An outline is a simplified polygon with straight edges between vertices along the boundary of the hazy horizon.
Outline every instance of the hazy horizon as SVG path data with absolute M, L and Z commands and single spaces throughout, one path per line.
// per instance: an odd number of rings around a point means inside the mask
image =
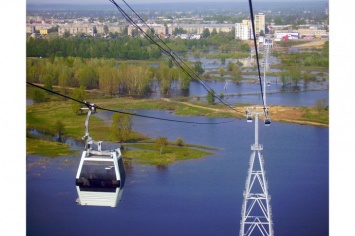
M 214 3 L 223 2 L 249 2 L 246 0 L 224 0 L 220 1 L 216 0 L 197 0 L 193 1 L 189 0 L 127 0 L 125 1 L 129 4 L 144 3 L 186 3 L 207 2 L 216 2 Z M 110 1 L 108 0 L 88 0 L 84 1 L 80 0 L 55 0 L 48 2 L 50 1 L 42 0 L 27 0 L 25 4 L 93 4 L 110 3 Z M 312 1 L 306 0 L 256 0 L 251 2 L 254 2 L 252 3 L 265 2 L 271 2 L 269 3 L 276 2 L 330 2 L 327 0 L 310 0 Z M 114 0 L 118 3 L 122 2 L 119 0 Z

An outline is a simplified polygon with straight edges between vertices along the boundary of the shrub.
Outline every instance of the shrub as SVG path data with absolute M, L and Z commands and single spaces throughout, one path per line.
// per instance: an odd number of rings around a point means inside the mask
M 185 144 L 184 140 L 180 137 L 178 137 L 176 141 L 176 145 L 180 147 L 185 146 Z
M 38 103 L 45 102 L 47 101 L 47 97 L 45 92 L 41 90 L 37 89 L 34 89 L 32 93 L 32 97 L 33 101 Z

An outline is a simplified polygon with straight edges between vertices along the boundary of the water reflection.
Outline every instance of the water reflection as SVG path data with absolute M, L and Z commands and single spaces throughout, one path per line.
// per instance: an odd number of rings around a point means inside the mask
M 70 149 L 75 150 L 79 150 L 83 148 L 84 146 L 83 141 L 81 140 L 75 140 L 75 139 L 57 135 L 55 135 L 48 133 L 47 132 L 35 129 L 28 129 L 27 132 L 30 135 L 43 140 L 57 142 L 65 143 L 70 145 Z
M 27 98 L 26 99 L 26 106 L 33 105 L 34 103 L 33 99 Z

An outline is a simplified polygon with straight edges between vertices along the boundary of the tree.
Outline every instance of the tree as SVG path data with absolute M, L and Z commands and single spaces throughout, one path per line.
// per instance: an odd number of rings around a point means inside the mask
M 168 61 L 168 67 L 171 68 L 174 66 L 173 62 L 171 58 L 169 58 Z
M 225 56 L 224 58 L 223 56 L 221 59 L 221 64 L 224 65 L 226 60 Z
M 87 89 L 93 89 L 98 87 L 98 77 L 99 77 L 95 67 L 88 65 L 82 66 L 84 67 L 79 68 L 75 74 L 75 76 L 79 81 L 80 85 L 86 88 Z
M 301 71 L 300 67 L 297 67 L 296 66 L 292 67 L 289 71 L 289 74 L 291 79 L 294 83 L 295 87 L 299 86 L 298 85 L 298 83 L 301 79 Z
M 328 106 L 328 103 L 326 99 L 318 99 L 320 100 L 316 100 L 315 103 L 315 107 L 317 110 L 319 114 L 322 110 L 326 110 Z
M 160 90 L 161 90 L 163 94 L 169 94 L 171 86 L 172 76 L 172 71 L 169 67 L 165 65 L 161 65 L 160 67 L 159 65 L 157 76 L 158 74 L 158 78 L 160 81 Z
M 35 89 L 32 92 L 32 97 L 33 101 L 39 103 L 47 101 L 46 93 L 43 90 Z
M 250 50 L 250 46 L 247 44 L 241 44 L 239 48 L 240 51 L 245 52 L 249 52 Z
M 181 72 L 181 69 L 179 73 L 179 75 L 181 83 L 181 89 L 186 91 L 189 90 L 190 82 L 191 82 L 191 78 L 188 74 Z M 188 71 L 188 67 L 183 65 L 183 69 L 186 71 Z
M 227 66 L 228 71 L 232 71 L 233 69 L 234 63 L 231 61 L 230 60 Z
M 139 35 L 139 31 L 136 29 L 132 29 L 131 32 L 131 36 L 134 37 L 138 36 Z
M 164 147 L 168 145 L 168 141 L 166 137 L 159 136 L 156 140 L 155 145 L 159 150 L 160 151 L 160 155 L 161 155 Z
M 211 31 L 211 36 L 217 35 L 217 31 L 216 28 L 213 28 L 212 33 Z
M 208 38 L 210 36 L 210 32 L 208 28 L 206 28 L 204 29 L 202 34 L 203 38 Z
M 186 30 L 185 30 L 181 27 L 176 27 L 173 32 L 173 35 L 183 34 L 187 32 Z
M 111 66 L 109 65 L 105 65 L 100 68 L 98 72 L 99 84 L 99 89 L 102 91 L 111 95 L 111 97 L 118 92 L 119 82 L 119 74 L 123 79 L 125 74 L 126 73 L 118 73 L 118 71 L 125 70 L 120 67 L 119 69 Z M 125 67 L 126 66 L 122 64 L 121 66 Z
M 207 95 L 207 99 L 208 103 L 213 104 L 215 102 L 214 91 L 213 89 L 210 89 Z
M 281 20 L 281 16 L 280 18 L 279 16 L 275 18 L 274 21 L 275 25 L 282 25 L 283 23 L 282 18 Z
M 180 147 L 185 146 L 185 144 L 184 140 L 180 137 L 178 137 L 176 141 L 176 145 Z
M 109 32 L 108 26 L 106 25 L 104 25 L 103 29 L 105 34 L 108 34 Z
M 66 29 L 63 35 L 63 38 L 67 38 L 70 37 L 70 32 L 67 30 Z
M 204 72 L 204 70 L 202 66 L 202 62 L 200 61 L 196 61 L 194 68 L 194 69 L 197 73 L 198 75 L 202 75 Z
M 85 90 L 83 86 L 79 87 L 81 88 L 75 88 L 72 92 L 71 97 L 77 100 L 81 101 L 85 101 L 87 97 L 86 91 Z M 81 108 L 81 104 L 77 102 L 72 100 L 71 102 L 72 106 L 72 108 L 73 112 L 77 113 L 77 111 Z
M 283 85 L 282 84 L 283 88 L 288 82 L 288 77 L 286 72 L 282 72 L 280 78 L 281 81 Z
M 219 70 L 219 74 L 223 77 L 225 73 L 225 69 L 222 67 L 220 67 Z
M 60 140 L 65 131 L 65 128 L 63 123 L 59 120 L 57 120 L 54 127 L 55 129 L 55 133 L 57 133 L 59 138 L 59 140 Z
M 44 88 L 48 89 L 49 90 L 53 90 L 53 78 L 51 74 L 46 74 L 43 79 L 44 81 Z
M 242 73 L 240 67 L 236 64 L 234 64 L 232 70 L 232 75 L 234 78 L 237 84 L 241 82 L 240 81 L 242 80 Z
M 304 72 L 302 75 L 304 84 L 307 85 L 308 85 L 308 84 L 311 80 L 312 76 L 309 72 Z
M 132 115 L 119 113 L 114 113 L 112 116 L 112 129 L 114 137 L 114 139 L 120 142 L 121 143 L 127 141 L 130 135 L 132 128 Z
M 66 93 L 66 89 L 68 85 L 69 81 L 71 77 L 71 69 L 67 65 L 63 65 L 62 68 L 62 70 L 58 78 L 58 84 L 61 88 L 64 93 Z

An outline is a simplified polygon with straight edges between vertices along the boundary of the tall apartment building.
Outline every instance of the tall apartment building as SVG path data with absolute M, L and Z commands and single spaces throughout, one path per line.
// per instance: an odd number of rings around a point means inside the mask
M 236 23 L 235 26 L 235 39 L 248 40 L 252 38 L 251 25 L 252 25 L 250 20 L 243 20 L 242 23 Z
M 259 15 L 255 15 L 254 19 L 255 29 L 255 33 L 256 35 L 260 35 L 261 30 L 265 35 L 265 15 L 261 13 L 257 14 Z
M 243 20 L 242 23 L 236 23 L 235 26 L 235 37 L 236 39 L 247 40 L 253 39 L 253 35 L 252 26 L 251 20 Z M 265 15 L 263 14 L 259 14 L 254 16 L 254 20 L 255 32 L 256 36 L 259 36 L 261 31 L 265 34 Z

